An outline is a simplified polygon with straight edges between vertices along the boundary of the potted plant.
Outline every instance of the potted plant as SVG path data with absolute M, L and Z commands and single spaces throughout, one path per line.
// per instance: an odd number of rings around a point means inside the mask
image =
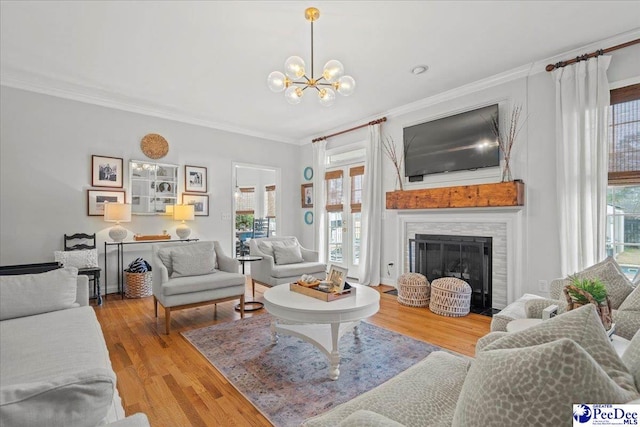
M 580 278 L 576 276 L 570 277 L 571 283 L 564 288 L 564 292 L 568 303 L 568 310 L 576 308 L 590 303 L 595 305 L 599 315 L 606 330 L 610 330 L 612 321 L 611 316 L 611 309 L 610 302 L 607 296 L 607 292 L 604 284 L 598 279 Z

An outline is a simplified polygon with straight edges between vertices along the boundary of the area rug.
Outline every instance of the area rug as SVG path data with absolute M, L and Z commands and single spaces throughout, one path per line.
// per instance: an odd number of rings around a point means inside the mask
M 313 345 L 298 338 L 280 334 L 278 344 L 272 345 L 270 333 L 271 316 L 267 314 L 181 333 L 200 352 L 249 400 L 277 427 L 299 426 L 304 419 L 324 412 L 373 388 L 405 370 L 439 348 L 365 322 L 361 323 L 359 337 L 349 332 L 340 339 L 341 362 L 339 379 L 335 381 L 329 379 L 328 374 L 329 363 L 327 357 Z

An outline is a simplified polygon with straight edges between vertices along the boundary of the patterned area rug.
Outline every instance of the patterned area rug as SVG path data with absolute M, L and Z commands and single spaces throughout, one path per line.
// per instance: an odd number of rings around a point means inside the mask
M 182 333 L 217 369 L 275 425 L 280 427 L 299 426 L 304 419 L 322 413 L 371 389 L 403 371 L 440 348 L 364 322 L 360 326 L 360 334 L 357 338 L 353 333 L 347 333 L 340 340 L 341 363 L 339 380 L 333 381 L 328 378 L 328 358 L 313 345 L 294 337 L 280 334 L 277 345 L 272 345 L 269 326 L 272 317 L 268 314 L 190 331 Z

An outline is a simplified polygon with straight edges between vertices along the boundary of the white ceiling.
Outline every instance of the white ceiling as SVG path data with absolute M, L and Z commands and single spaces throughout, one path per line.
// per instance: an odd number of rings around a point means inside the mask
M 92 102 L 288 142 L 300 142 L 328 131 L 505 71 L 549 58 L 640 27 L 640 1 L 482 1 L 325 1 L 236 2 L 139 1 L 2 1 L 0 8 L 0 75 L 3 85 L 33 89 Z M 314 27 L 316 76 L 328 59 L 339 59 L 357 82 L 356 92 L 350 97 L 339 96 L 332 108 L 319 106 L 316 97 L 307 95 L 299 105 L 288 105 L 283 95 L 270 92 L 265 79 L 272 70 L 282 70 L 285 59 L 295 53 L 310 63 L 310 28 L 303 11 L 310 6 L 319 7 L 321 16 Z M 426 63 L 430 71 L 417 77 L 410 73 L 412 66 Z

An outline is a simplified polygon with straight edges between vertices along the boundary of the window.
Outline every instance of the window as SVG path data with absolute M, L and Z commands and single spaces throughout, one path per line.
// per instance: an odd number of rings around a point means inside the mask
M 352 249 L 351 247 L 352 265 L 359 265 L 361 238 L 361 219 L 362 197 L 364 170 L 364 166 L 357 166 L 349 169 L 349 173 L 351 180 L 350 190 L 351 196 L 350 201 L 351 213 L 352 235 L 351 241 Z
M 264 211 L 267 218 L 276 218 L 276 185 L 270 185 L 265 187 L 264 204 Z
M 239 192 L 236 204 L 236 215 L 253 215 L 255 211 L 255 187 L 243 187 L 239 188 Z
M 326 187 L 326 210 L 330 212 L 341 211 L 343 210 L 343 204 L 342 200 L 343 196 L 343 171 L 341 170 L 327 171 L 325 175 Z
M 640 272 L 640 84 L 611 90 L 611 105 L 609 111 L 608 135 L 609 151 L 609 172 L 608 176 L 606 248 L 607 255 L 613 255 L 624 272 L 631 280 Z

